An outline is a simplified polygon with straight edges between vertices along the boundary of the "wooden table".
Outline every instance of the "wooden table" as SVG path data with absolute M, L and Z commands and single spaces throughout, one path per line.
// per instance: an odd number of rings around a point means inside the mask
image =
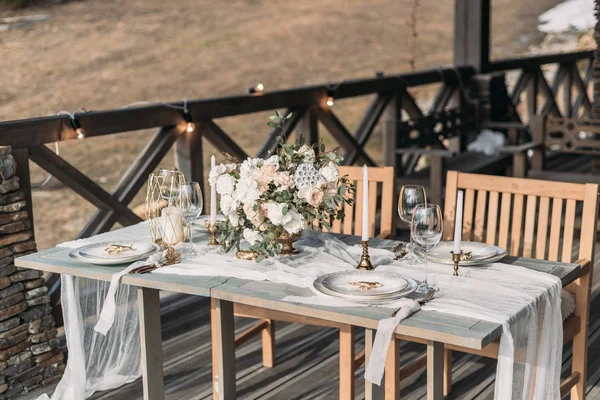
M 368 359 L 374 332 L 380 319 L 388 317 L 391 310 L 381 308 L 365 307 L 348 308 L 312 306 L 288 303 L 280 300 L 289 295 L 313 295 L 310 290 L 271 282 L 246 280 L 224 277 L 197 277 L 162 274 L 124 275 L 122 283 L 137 286 L 139 299 L 144 398 L 148 400 L 164 400 L 159 299 L 159 290 L 163 290 L 216 298 L 216 330 L 219 358 L 218 383 L 219 399 L 236 399 L 236 381 L 233 304 L 238 303 L 301 316 L 315 317 L 367 329 L 366 342 L 366 359 Z M 428 356 L 428 399 L 442 399 L 442 365 L 444 344 L 453 345 L 479 350 L 501 336 L 502 326 L 491 322 L 428 311 L 419 311 L 399 324 L 395 333 L 427 342 Z M 69 250 L 51 249 L 19 258 L 15 262 L 16 266 L 93 279 L 109 281 L 114 273 L 122 268 L 95 266 L 74 261 L 68 257 Z M 508 257 L 502 262 L 515 264 L 555 275 L 563 281 L 563 286 L 573 281 L 578 273 L 579 265 Z M 366 385 L 366 399 L 384 398 L 384 390 L 376 386 Z M 395 242 L 372 239 L 372 245 L 376 247 L 391 247 Z M 349 244 L 360 243 L 359 237 L 341 235 L 340 238 Z

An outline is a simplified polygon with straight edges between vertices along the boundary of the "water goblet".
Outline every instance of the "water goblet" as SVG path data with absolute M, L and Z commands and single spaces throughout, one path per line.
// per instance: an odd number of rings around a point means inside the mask
M 435 204 L 421 204 L 416 206 L 414 211 L 411 232 L 411 236 L 416 244 L 423 250 L 425 261 L 425 276 L 424 280 L 419 286 L 418 291 L 425 292 L 435 288 L 429 285 L 427 279 L 427 260 L 430 249 L 437 245 L 441 239 L 443 230 L 443 219 L 440 207 Z
M 402 221 L 412 228 L 412 221 L 414 210 L 418 204 L 426 204 L 426 193 L 423 186 L 415 185 L 403 185 L 400 191 L 398 202 L 398 213 Z M 414 265 L 421 262 L 415 253 L 412 235 L 410 237 L 410 245 L 408 253 L 403 258 L 401 262 L 410 265 Z

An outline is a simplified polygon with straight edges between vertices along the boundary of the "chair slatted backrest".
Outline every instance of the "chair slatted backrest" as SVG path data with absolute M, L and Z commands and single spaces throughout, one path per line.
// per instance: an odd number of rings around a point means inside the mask
M 368 169 L 369 181 L 369 198 L 368 203 L 369 217 L 369 236 L 373 237 L 377 236 L 384 237 L 391 235 L 392 230 L 392 226 L 394 186 L 394 172 L 393 167 L 374 167 Z M 354 166 L 345 166 L 339 168 L 340 176 L 347 176 L 348 179 L 356 184 L 356 191 L 353 205 L 343 204 L 345 216 L 342 220 L 334 220 L 332 224 L 331 231 L 337 233 L 360 235 L 362 230 L 363 190 L 362 167 Z M 376 233 L 377 221 L 379 221 L 378 228 Z
M 464 202 L 462 239 L 468 241 L 477 241 L 500 246 L 507 250 L 510 255 L 554 261 L 571 262 L 578 259 L 594 260 L 594 254 L 598 205 L 598 184 L 579 184 L 463 173 L 449 171 L 447 175 L 445 208 L 444 213 L 444 240 L 452 240 L 454 230 L 457 190 L 465 190 Z M 581 211 L 581 219 L 578 252 L 576 257 L 573 244 L 575 234 L 577 211 Z

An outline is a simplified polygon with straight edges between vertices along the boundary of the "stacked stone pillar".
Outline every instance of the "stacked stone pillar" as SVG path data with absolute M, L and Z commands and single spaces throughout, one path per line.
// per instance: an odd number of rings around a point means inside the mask
M 33 236 L 31 217 L 28 212 L 25 194 L 19 191 L 19 179 L 16 175 L 17 167 L 9 147 L 0 147 L 0 400 L 7 400 L 59 380 L 64 370 L 64 364 L 51 307 L 47 287 L 40 271 L 19 268 L 14 265 L 14 258 L 36 251 L 36 245 Z

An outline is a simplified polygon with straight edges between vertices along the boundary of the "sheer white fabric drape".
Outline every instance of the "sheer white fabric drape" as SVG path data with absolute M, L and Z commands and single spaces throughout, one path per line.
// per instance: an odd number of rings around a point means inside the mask
M 478 268 L 461 268 L 459 277 L 451 277 L 451 266 L 430 263 L 428 280 L 441 289 L 433 301 L 425 305 L 424 309 L 496 322 L 503 326 L 496 380 L 496 400 L 529 399 L 535 388 L 534 400 L 558 400 L 562 344 L 562 320 L 560 310 L 561 282 L 554 276 L 513 265 L 498 263 Z M 108 283 L 63 277 L 63 306 L 70 355 L 65 375 L 52 399 L 79 399 L 91 395 L 93 391 L 117 387 L 140 376 L 140 352 L 138 317 L 135 289 L 119 284 L 116 292 L 114 324 L 105 337 L 93 331 L 107 292 Z M 268 280 L 303 287 L 312 287 L 312 281 L 321 274 L 355 268 L 361 253 L 360 247 L 347 245 L 332 236 L 316 232 L 306 232 L 297 246 L 303 250 L 297 255 L 266 260 L 260 264 L 238 260 L 231 255 L 219 254 L 219 249 L 198 245 L 199 256 L 176 265 L 159 269 L 152 273 L 177 274 L 195 276 L 227 276 L 257 280 Z M 371 249 L 372 260 L 382 270 L 389 270 L 419 280 L 423 279 L 423 269 L 418 267 L 405 267 L 397 263 L 391 263 L 392 254 L 389 250 Z M 145 240 L 148 230 L 144 223 L 93 238 L 94 241 L 128 239 Z M 285 300 L 318 304 L 323 299 L 313 296 Z M 77 241 L 68 247 L 79 246 L 86 243 Z M 325 305 L 333 306 L 334 302 L 329 299 Z M 205 242 L 201 234 L 194 236 Z

